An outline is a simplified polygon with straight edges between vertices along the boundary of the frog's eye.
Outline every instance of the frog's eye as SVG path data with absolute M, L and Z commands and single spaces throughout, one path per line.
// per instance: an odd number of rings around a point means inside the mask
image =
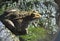
M 36 14 L 31 14 L 32 17 L 36 16 L 34 15 Z

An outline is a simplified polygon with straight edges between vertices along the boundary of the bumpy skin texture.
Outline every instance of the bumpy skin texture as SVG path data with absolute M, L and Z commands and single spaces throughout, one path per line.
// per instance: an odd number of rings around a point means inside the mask
M 30 22 L 36 19 L 38 19 L 42 16 L 36 11 L 27 11 L 29 12 L 25 11 L 21 11 L 16 9 L 11 9 L 13 10 L 8 10 L 3 13 L 0 17 L 1 22 L 13 33 L 17 35 L 24 34 L 26 34 L 26 29 L 28 26 L 29 22 Z

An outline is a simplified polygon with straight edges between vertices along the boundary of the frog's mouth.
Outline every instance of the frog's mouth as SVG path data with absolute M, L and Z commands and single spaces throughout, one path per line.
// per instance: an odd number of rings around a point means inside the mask
M 41 17 L 41 15 L 40 14 L 36 14 L 38 15 L 35 15 L 35 17 L 32 17 L 37 19 Z

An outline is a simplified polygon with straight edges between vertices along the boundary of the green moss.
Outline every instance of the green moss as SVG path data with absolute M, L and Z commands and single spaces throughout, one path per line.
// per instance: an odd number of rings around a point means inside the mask
M 0 8 L 0 14 L 4 13 L 3 12 L 2 8 L 1 10 Z
M 30 26 L 28 29 L 28 34 L 26 35 L 19 36 L 22 37 L 24 40 L 29 41 L 37 41 L 39 39 L 44 39 L 47 34 L 47 32 L 44 28 L 40 27 L 35 28 L 35 27 Z

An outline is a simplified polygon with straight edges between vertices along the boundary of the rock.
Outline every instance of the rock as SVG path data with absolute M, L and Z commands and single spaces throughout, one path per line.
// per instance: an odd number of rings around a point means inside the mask
M 5 28 L 5 26 L 0 23 L 0 41 L 20 41 L 18 37 L 13 34 L 9 29 Z

